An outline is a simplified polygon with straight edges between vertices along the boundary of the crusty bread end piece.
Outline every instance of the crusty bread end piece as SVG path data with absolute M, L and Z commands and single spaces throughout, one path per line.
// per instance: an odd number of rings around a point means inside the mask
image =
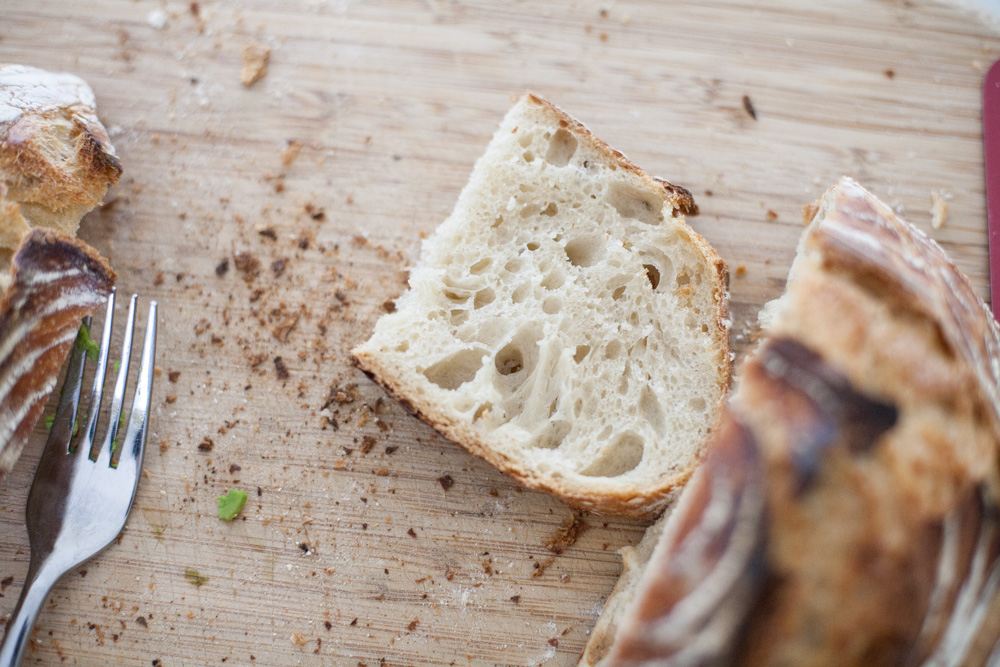
M 370 340 L 353 350 L 357 364 L 449 438 L 531 487 L 554 493 L 575 507 L 613 515 L 650 516 L 662 510 L 670 490 L 684 483 L 700 459 L 703 444 L 716 423 L 730 378 L 725 266 L 711 247 L 685 223 L 683 214 L 697 211 L 687 190 L 650 177 L 554 105 L 528 94 L 509 112 L 477 165 L 453 212 L 428 241 L 394 312 L 381 317 Z
M 110 184 L 116 184 L 123 170 L 106 131 L 96 114 L 95 98 L 91 89 L 82 79 L 70 74 L 56 73 L 21 65 L 0 65 L 0 260 L 0 273 L 6 274 L 10 258 L 29 228 L 51 228 L 75 236 L 82 217 L 100 203 Z
M 767 337 L 741 368 L 738 384 L 706 460 L 684 490 L 647 567 L 608 660 L 617 667 L 708 664 L 745 665 L 842 665 L 846 666 L 933 665 L 1000 665 L 1000 331 L 992 314 L 941 248 L 854 182 L 845 178 L 814 206 L 783 296 L 766 310 Z

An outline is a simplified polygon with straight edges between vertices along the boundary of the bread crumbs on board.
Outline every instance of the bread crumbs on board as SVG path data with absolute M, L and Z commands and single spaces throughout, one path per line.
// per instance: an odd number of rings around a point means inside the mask
M 241 83 L 246 87 L 250 87 L 255 83 L 263 78 L 267 73 L 267 69 L 271 52 L 269 48 L 257 42 L 251 42 L 243 48 L 241 60 L 242 65 L 241 76 Z

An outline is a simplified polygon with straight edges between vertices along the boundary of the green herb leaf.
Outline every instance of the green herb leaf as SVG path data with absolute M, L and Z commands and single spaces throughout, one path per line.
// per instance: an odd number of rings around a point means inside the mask
M 91 338 L 89 327 L 84 323 L 82 323 L 78 332 L 76 343 L 77 347 L 85 351 L 87 355 L 95 363 L 98 359 L 100 349 L 98 343 Z
M 118 372 L 121 364 L 121 360 L 115 360 L 112 365 L 113 370 L 116 374 Z
M 237 489 L 231 489 L 226 495 L 218 496 L 218 515 L 220 519 L 227 521 L 232 521 L 245 505 L 247 498 L 247 492 Z
M 45 417 L 44 421 L 48 430 L 51 430 L 53 426 L 55 418 L 55 414 Z
M 199 587 L 210 581 L 208 577 L 200 574 L 196 569 L 190 568 L 186 568 L 184 572 L 185 579 L 194 586 Z

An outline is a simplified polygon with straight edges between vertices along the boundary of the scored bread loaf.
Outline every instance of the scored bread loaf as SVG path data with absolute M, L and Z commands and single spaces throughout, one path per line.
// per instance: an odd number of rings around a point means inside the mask
M 353 350 L 357 364 L 449 438 L 526 485 L 553 493 L 579 508 L 609 514 L 646 517 L 660 511 L 670 490 L 686 481 L 700 457 L 704 441 L 715 426 L 730 379 L 725 266 L 711 247 L 685 223 L 683 214 L 697 211 L 688 191 L 645 174 L 564 112 L 534 95 L 526 95 L 511 109 L 478 163 L 451 216 L 429 238 L 394 311 L 378 320 L 372 338 Z
M 1000 665 L 1000 344 L 996 320 L 943 250 L 853 181 L 845 178 L 808 211 L 809 220 L 783 296 L 763 311 L 767 337 L 740 369 L 737 385 L 706 460 L 686 486 L 654 552 L 605 664 L 617 667 L 708 665 Z
M 82 217 L 100 202 L 110 185 L 117 182 L 122 170 L 106 131 L 96 115 L 94 94 L 84 81 L 73 75 L 55 73 L 20 65 L 1 65 L 0 70 L 0 296 L 0 481 L 9 472 L 23 449 L 51 391 L 82 319 L 102 303 L 115 281 L 115 273 L 93 248 L 74 238 Z

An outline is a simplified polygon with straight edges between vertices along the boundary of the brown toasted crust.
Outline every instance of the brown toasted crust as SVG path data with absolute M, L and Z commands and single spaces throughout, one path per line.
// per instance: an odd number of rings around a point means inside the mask
M 708 659 L 735 665 L 849 665 L 990 664 L 997 659 L 1000 624 L 988 614 L 1000 607 L 1000 422 L 997 418 L 998 332 L 991 314 L 937 244 L 901 220 L 854 182 L 846 179 L 825 195 L 814 211 L 768 339 L 744 364 L 738 390 L 728 410 L 757 441 L 766 471 L 758 485 L 766 493 L 766 512 L 756 520 L 768 544 L 764 563 L 738 571 L 741 581 L 766 581 L 749 607 L 736 611 L 741 623 L 705 627 L 680 644 L 669 643 L 688 620 L 669 613 L 683 601 L 685 609 L 705 608 L 719 591 L 704 571 L 683 567 L 671 553 L 688 529 L 704 533 L 720 522 L 702 522 L 688 497 L 724 463 L 733 438 L 731 430 L 721 430 L 706 463 L 684 492 L 615 650 L 620 667 L 658 664 L 694 646 L 712 648 Z M 694 584 L 682 589 L 661 581 L 680 572 L 692 577 Z M 729 563 L 750 561 L 748 547 Z M 731 482 L 733 472 L 719 478 Z
M 657 177 L 652 177 L 633 163 L 619 151 L 613 148 L 591 132 L 586 126 L 549 101 L 528 91 L 526 95 L 528 100 L 543 107 L 573 130 L 587 139 L 595 149 L 602 153 L 624 170 L 629 172 L 641 179 L 652 189 L 662 189 L 667 195 L 675 210 L 675 217 L 678 213 L 693 216 L 698 215 L 699 210 L 690 191 L 684 188 Z
M 106 298 L 116 279 L 115 272 L 95 250 L 81 241 L 52 230 L 35 230 L 25 237 L 13 260 L 11 285 L 0 302 L 0 349 L 9 352 L 0 359 L 0 483 L 13 466 L 27 441 L 55 384 L 62 364 L 75 339 L 82 318 L 92 313 Z
M 399 380 L 400 374 L 394 369 L 385 367 L 375 355 L 354 351 L 353 356 L 354 363 L 417 417 L 469 452 L 484 459 L 505 474 L 528 487 L 555 495 L 575 509 L 599 514 L 632 518 L 648 518 L 660 514 L 669 501 L 670 492 L 688 481 L 698 462 L 694 462 L 672 478 L 655 487 L 639 492 L 594 494 L 580 494 L 567 487 L 552 483 L 482 441 L 476 432 L 461 423 L 442 417 L 433 402 L 421 399 L 421 393 Z

